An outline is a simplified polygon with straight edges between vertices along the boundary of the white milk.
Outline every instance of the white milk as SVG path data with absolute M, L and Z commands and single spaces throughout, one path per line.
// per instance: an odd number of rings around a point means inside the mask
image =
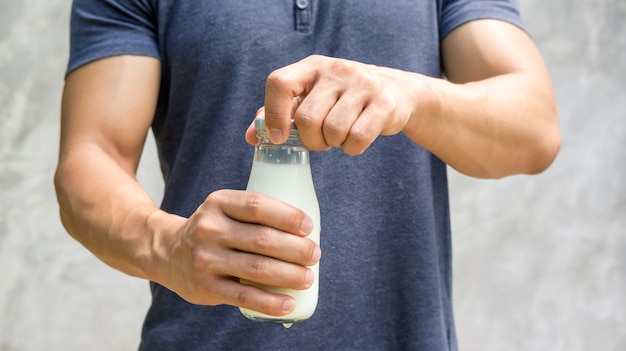
M 307 237 L 319 244 L 320 238 L 320 220 L 319 207 L 314 188 L 309 164 L 284 165 L 261 162 L 254 160 L 249 180 L 247 190 L 263 193 L 278 199 L 304 211 L 313 220 L 313 231 Z M 296 308 L 286 316 L 273 316 L 246 309 L 240 308 L 241 312 L 247 317 L 254 320 L 279 322 L 289 327 L 292 322 L 305 320 L 311 317 L 316 308 L 318 298 L 319 276 L 319 263 L 309 267 L 314 273 L 314 282 L 308 290 L 297 290 L 273 287 L 242 280 L 241 282 L 259 287 L 270 292 L 291 295 L 296 301 Z

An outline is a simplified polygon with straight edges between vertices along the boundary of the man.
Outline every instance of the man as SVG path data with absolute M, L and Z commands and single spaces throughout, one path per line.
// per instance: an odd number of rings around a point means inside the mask
M 236 350 L 241 349 L 358 350 L 457 350 L 451 299 L 451 263 L 446 164 L 470 176 L 496 178 L 519 173 L 538 174 L 552 162 L 560 146 L 556 108 L 549 77 L 536 47 L 522 28 L 513 2 L 504 0 L 401 1 L 397 2 L 300 0 L 227 2 L 152 0 L 74 0 L 72 20 L 72 48 L 63 99 L 60 159 L 55 179 L 63 223 L 70 234 L 107 264 L 125 273 L 152 281 L 153 302 L 143 329 L 141 350 Z M 323 259 L 320 248 L 306 237 L 313 227 L 306 213 L 266 196 L 244 191 L 251 162 L 254 128 L 250 127 L 254 112 L 264 117 L 273 143 L 284 142 L 292 117 L 305 145 L 314 151 L 311 162 L 321 209 Z M 319 278 L 321 298 L 315 316 L 285 331 L 280 325 L 247 321 L 233 305 L 279 316 L 295 308 L 293 299 L 239 283 L 240 278 L 285 288 L 304 289 Z M 146 134 L 151 126 L 156 138 L 166 187 L 161 207 L 156 206 L 134 178 Z M 319 277 L 305 267 L 320 261 Z

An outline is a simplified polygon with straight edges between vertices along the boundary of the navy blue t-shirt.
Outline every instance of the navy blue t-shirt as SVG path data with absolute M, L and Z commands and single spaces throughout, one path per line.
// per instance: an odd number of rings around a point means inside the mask
M 244 133 L 263 101 L 265 79 L 271 71 L 316 53 L 441 77 L 440 41 L 455 28 L 471 20 L 491 17 L 520 25 L 514 0 L 434 0 L 430 1 L 324 0 L 225 1 L 179 0 L 74 0 L 71 27 L 71 53 L 68 72 L 99 58 L 123 54 L 146 55 L 161 59 L 163 76 L 153 125 L 166 186 L 162 209 L 188 217 L 211 192 L 224 188 L 245 189 L 254 149 L 244 141 Z M 350 158 L 339 149 L 311 154 L 314 181 L 320 205 L 322 221 L 319 306 L 313 317 L 286 330 L 279 324 L 252 322 L 243 317 L 237 308 L 230 306 L 207 307 L 189 304 L 163 286 L 152 283 L 153 302 L 144 323 L 141 350 L 456 350 L 451 287 L 451 251 L 446 166 L 436 157 L 400 134 L 388 137 L 379 137 L 363 155 Z

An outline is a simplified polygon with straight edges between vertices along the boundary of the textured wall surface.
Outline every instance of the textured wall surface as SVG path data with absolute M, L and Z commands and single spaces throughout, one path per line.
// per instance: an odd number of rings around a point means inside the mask
M 560 109 L 563 144 L 559 157 L 548 171 L 536 177 L 518 176 L 496 181 L 481 181 L 451 174 L 451 187 L 455 256 L 455 301 L 460 344 L 466 350 L 626 350 L 626 98 L 626 2 L 622 0 L 606 1 L 568 1 L 520 0 L 522 15 L 546 60 L 552 76 Z
M 458 334 L 463 351 L 535 350 L 626 350 L 626 98 L 626 2 L 622 0 L 520 0 L 523 17 L 546 59 L 553 79 L 561 113 L 563 149 L 552 167 L 540 176 L 520 176 L 494 181 L 472 179 L 450 172 L 455 256 L 455 298 Z M 149 301 L 148 283 L 125 276 L 103 265 L 63 232 L 51 183 L 57 155 L 59 102 L 68 50 L 67 40 L 69 0 L 0 0 L 0 351 L 73 350 L 136 350 L 142 320 Z M 151 140 L 138 178 L 158 200 L 161 183 Z

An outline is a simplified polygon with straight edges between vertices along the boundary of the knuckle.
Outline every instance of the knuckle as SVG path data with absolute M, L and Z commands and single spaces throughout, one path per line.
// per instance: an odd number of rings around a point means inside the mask
M 324 126 L 323 127 L 324 131 L 324 135 L 326 136 L 328 144 L 334 147 L 339 146 L 344 140 L 336 140 L 341 138 L 344 135 L 343 126 L 336 121 L 327 118 L 324 122 Z
M 359 125 L 354 125 L 350 130 L 348 134 L 348 138 L 352 141 L 351 142 L 357 146 L 367 146 L 371 143 L 372 139 L 371 132 L 369 128 L 365 126 Z
M 235 299 L 235 304 L 239 306 L 252 309 L 259 312 L 266 313 L 272 313 L 272 311 L 277 311 L 280 307 L 279 303 L 280 301 L 270 297 L 266 296 L 260 296 L 255 293 L 255 289 L 251 286 L 246 285 L 242 285 L 240 289 L 236 292 L 233 298 Z
M 251 290 L 249 289 L 242 289 L 237 292 L 237 293 L 235 298 L 238 305 L 241 306 L 247 306 L 251 300 Z
M 367 149 L 374 139 L 367 130 L 353 128 L 345 142 L 342 144 L 342 148 L 345 153 L 351 156 L 356 156 L 361 154 Z
M 266 275 L 269 268 L 268 260 L 262 257 L 257 257 L 259 258 L 255 258 L 251 259 L 248 265 L 248 269 L 252 275 L 257 276 L 264 276 Z
M 366 91 L 376 91 L 376 92 L 380 91 L 380 80 L 377 75 L 373 74 L 369 74 L 365 73 L 366 74 L 359 75 L 354 84 L 356 88 Z
M 322 124 L 322 119 L 318 119 L 308 112 L 301 113 L 299 108 L 294 117 L 298 126 L 300 137 L 304 146 L 313 151 L 321 151 L 326 150 L 330 147 L 326 143 L 323 135 Z
M 302 64 L 309 65 L 315 67 L 320 67 L 325 64 L 325 62 L 329 60 L 329 59 L 330 58 L 323 55 L 317 54 L 313 54 L 306 57 L 300 61 Z
M 264 228 L 258 230 L 255 234 L 254 239 L 254 243 L 258 249 L 267 249 L 272 247 L 274 243 L 273 236 L 269 228 L 265 227 L 262 227 Z
M 191 265 L 195 272 L 206 272 L 209 267 L 214 265 L 216 260 L 214 256 L 208 252 L 198 247 L 192 250 L 191 257 Z
M 354 66 L 350 61 L 341 59 L 336 59 L 331 61 L 333 62 L 330 65 L 330 70 L 334 76 L 347 76 L 351 75 L 354 71 L 355 70 Z
M 263 213 L 263 209 L 265 201 L 265 197 L 263 194 L 256 192 L 250 192 L 248 197 L 247 197 L 245 202 L 247 211 L 249 215 L 253 220 L 257 220 L 261 218 Z
M 318 54 L 313 54 L 304 59 L 306 60 L 310 60 L 314 62 L 318 62 L 323 60 L 327 58 L 326 57 L 322 55 Z
M 289 83 L 290 79 L 290 77 L 287 71 L 283 69 L 279 69 L 270 73 L 267 77 L 266 82 L 266 86 L 270 87 L 279 86 L 283 86 Z
M 206 198 L 203 204 L 203 206 L 213 207 L 214 206 L 218 206 L 223 203 L 226 194 L 226 190 L 218 190 L 209 194 Z
M 296 120 L 296 124 L 298 125 L 298 129 L 302 130 L 305 129 L 311 129 L 315 124 L 315 117 L 311 109 L 305 105 L 307 104 L 301 104 L 297 109 L 294 115 L 294 119 Z
M 203 238 L 206 234 L 213 233 L 217 232 L 216 227 L 214 221 L 213 221 L 206 217 L 198 219 L 195 226 L 195 230 L 192 231 L 192 237 L 195 242 L 201 242 Z

